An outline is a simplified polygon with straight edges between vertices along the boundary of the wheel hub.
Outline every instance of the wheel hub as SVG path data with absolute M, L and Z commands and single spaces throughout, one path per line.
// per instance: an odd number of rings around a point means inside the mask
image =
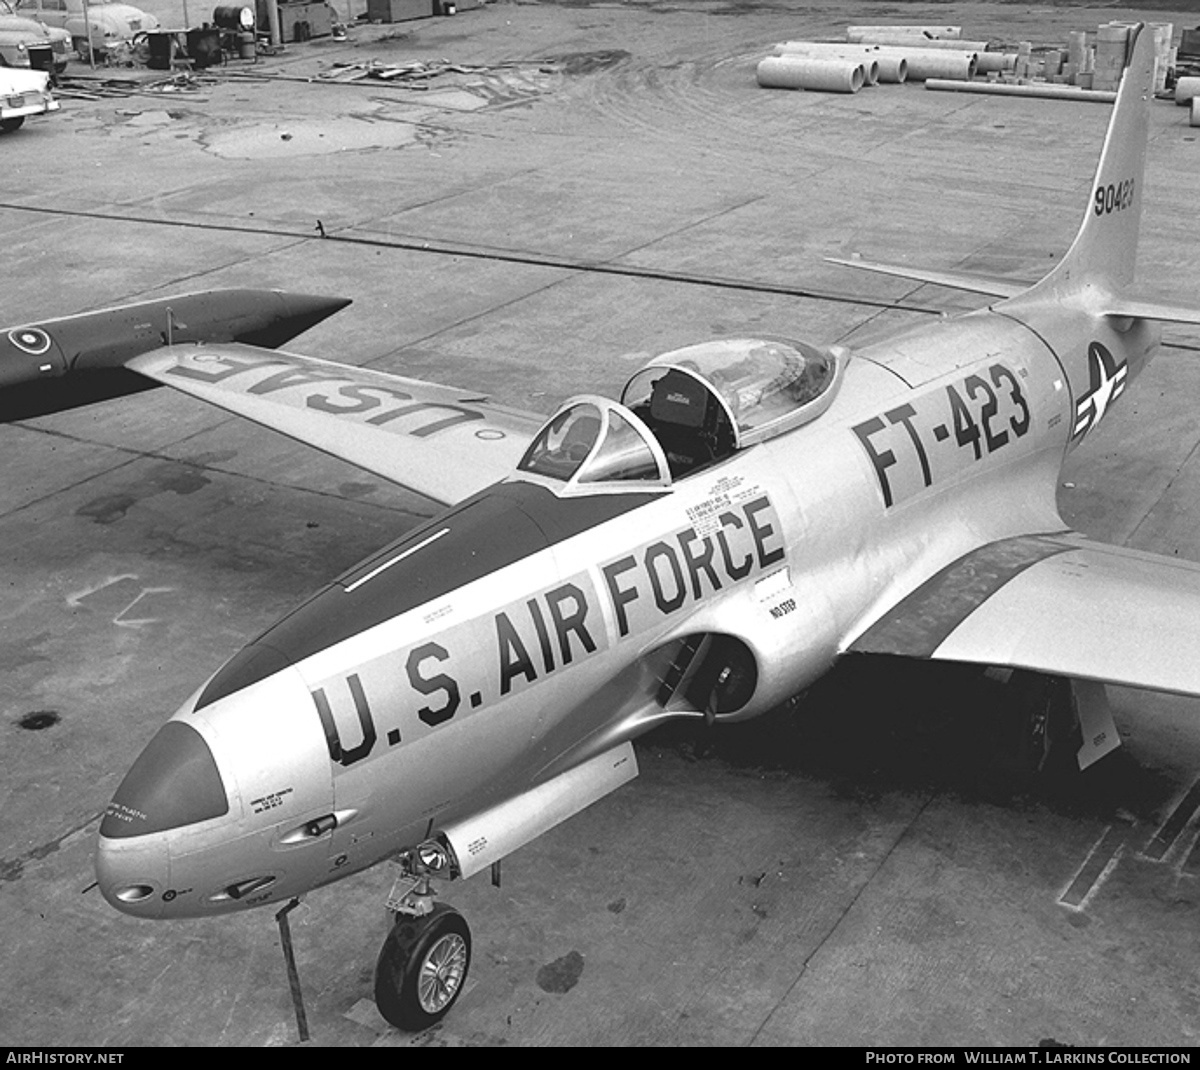
M 437 941 L 430 949 L 421 967 L 418 983 L 418 999 L 422 1009 L 431 1014 L 435 1014 L 444 1008 L 453 1000 L 464 977 L 467 958 L 466 942 L 456 933 L 449 933 Z

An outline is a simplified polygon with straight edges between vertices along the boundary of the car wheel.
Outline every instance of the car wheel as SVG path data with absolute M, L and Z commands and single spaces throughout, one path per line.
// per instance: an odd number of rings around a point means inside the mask
M 10 133 L 19 129 L 24 122 L 26 116 L 18 116 L 11 118 L 0 120 L 0 133 Z

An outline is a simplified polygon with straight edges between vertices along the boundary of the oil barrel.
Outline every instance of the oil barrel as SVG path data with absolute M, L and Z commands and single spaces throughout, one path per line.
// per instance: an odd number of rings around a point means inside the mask
M 233 4 L 234 5 L 220 5 L 214 8 L 212 19 L 214 25 L 227 30 L 252 30 L 255 25 L 255 15 L 253 7 Z

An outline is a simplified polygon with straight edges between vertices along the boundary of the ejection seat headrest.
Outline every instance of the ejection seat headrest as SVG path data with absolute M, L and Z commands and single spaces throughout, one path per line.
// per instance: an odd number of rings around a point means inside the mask
M 707 388 L 697 380 L 686 374 L 675 369 L 669 369 L 653 386 L 650 407 L 651 417 L 657 422 L 690 428 L 699 428 L 703 426 L 709 400 Z

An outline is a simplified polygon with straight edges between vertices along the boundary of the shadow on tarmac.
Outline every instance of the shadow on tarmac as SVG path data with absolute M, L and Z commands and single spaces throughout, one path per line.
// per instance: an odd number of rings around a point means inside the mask
M 649 734 L 645 741 L 697 761 L 717 760 L 749 775 L 796 775 L 823 780 L 840 796 L 872 799 L 893 791 L 948 794 L 967 804 L 985 804 L 1017 809 L 1039 807 L 1064 816 L 1109 821 L 1120 811 L 1148 822 L 1178 790 L 1177 780 L 1166 771 L 1142 764 L 1124 746 L 1082 772 L 1074 765 L 1078 734 L 1062 739 L 1038 770 L 1013 700 L 1013 685 L 989 677 L 981 667 L 870 655 L 850 655 L 804 693 L 753 721 L 708 727 L 695 720 L 670 723 Z

